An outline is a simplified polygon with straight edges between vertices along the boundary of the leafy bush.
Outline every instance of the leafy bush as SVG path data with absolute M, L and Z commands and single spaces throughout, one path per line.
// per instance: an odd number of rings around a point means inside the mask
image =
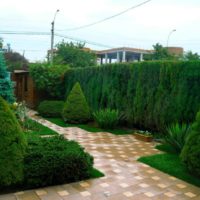
M 61 117 L 61 114 L 64 106 L 64 102 L 62 101 L 43 101 L 39 104 L 38 109 L 38 111 L 41 116 L 46 117 Z
M 30 65 L 30 71 L 31 77 L 32 77 L 37 89 L 40 90 L 44 91 L 46 94 L 48 96 L 55 99 L 60 99 L 64 98 L 64 90 L 65 92 L 63 85 L 64 87 L 63 80 L 64 74 L 69 68 L 68 66 L 64 65 L 58 65 L 50 66 L 49 64 L 45 63 L 38 63 Z
M 191 132 L 181 153 L 181 156 L 182 160 L 186 165 L 190 172 L 194 174 L 196 176 L 200 177 L 200 110 L 197 114 L 196 119 L 191 128 Z
M 15 116 L 10 109 L 9 105 L 0 97 L 0 185 L 1 187 L 10 185 L 15 184 L 19 182 L 23 179 L 23 162 L 26 146 L 26 141 L 23 133 L 17 120 Z
M 90 110 L 83 92 L 79 83 L 76 83 L 68 96 L 66 101 L 64 105 L 63 114 L 63 120 L 69 123 L 76 123 L 74 124 L 80 123 L 84 123 L 89 121 L 91 117 L 90 112 Z
M 31 137 L 29 140 L 29 146 L 27 154 L 25 158 L 25 184 L 30 187 L 38 187 L 50 185 L 66 183 L 70 182 L 77 181 L 87 178 L 89 178 L 92 168 L 93 164 L 93 157 L 88 154 L 84 150 L 77 142 L 73 141 L 68 141 L 60 136 L 56 136 L 51 138 L 47 138 Z
M 60 64 L 66 64 L 71 65 L 69 66 L 73 68 L 82 67 L 87 67 L 92 66 L 93 68 L 96 64 L 96 56 L 92 51 L 86 50 L 88 49 L 84 47 L 84 44 L 78 43 L 76 44 L 71 42 L 69 43 L 62 41 L 56 45 L 57 49 L 57 50 L 56 54 L 54 58 L 54 62 Z
M 163 131 L 166 127 L 175 122 L 185 123 L 189 123 L 194 121 L 196 113 L 198 112 L 200 105 L 200 62 L 157 61 L 157 62 L 151 61 L 147 62 L 111 64 L 98 67 L 92 67 L 76 69 L 71 69 L 65 73 L 65 87 L 66 95 L 68 95 L 73 85 L 78 81 L 81 85 L 89 105 L 93 111 L 96 111 L 107 108 L 119 110 L 120 113 L 124 113 L 127 118 L 127 122 L 131 125 L 146 130 Z
M 93 113 L 95 114 L 93 114 L 96 121 L 101 128 L 104 128 L 113 129 L 117 126 L 119 118 L 119 112 L 117 110 L 105 109 L 106 110 L 102 110 L 95 112 Z
M 189 133 L 190 129 L 189 125 L 183 124 L 181 125 L 177 123 L 173 124 L 167 128 L 167 132 L 165 136 L 164 137 L 165 143 L 169 145 L 176 150 L 177 153 L 180 153 L 184 146 Z

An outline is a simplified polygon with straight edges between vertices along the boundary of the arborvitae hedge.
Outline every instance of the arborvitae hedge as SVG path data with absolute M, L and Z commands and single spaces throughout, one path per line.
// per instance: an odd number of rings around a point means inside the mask
M 200 107 L 200 62 L 186 62 L 165 61 L 161 62 L 148 62 L 125 64 L 114 64 L 97 67 L 74 69 L 69 70 L 65 75 L 66 96 L 68 94 L 75 82 L 79 81 L 90 107 L 95 111 L 104 108 L 116 109 L 122 112 L 126 115 L 129 124 L 138 126 L 143 128 L 155 130 L 164 129 L 169 124 L 176 122 L 190 122 L 194 120 L 196 114 Z

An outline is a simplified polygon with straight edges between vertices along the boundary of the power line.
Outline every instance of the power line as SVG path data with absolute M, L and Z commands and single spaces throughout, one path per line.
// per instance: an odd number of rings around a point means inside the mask
M 91 41 L 78 38 L 75 38 L 71 36 L 68 36 L 55 33 L 55 36 L 68 39 L 80 42 L 89 44 L 102 47 L 109 48 L 113 48 L 113 46 L 111 46 L 95 42 Z
M 55 33 L 55 36 L 68 39 L 84 43 L 90 44 L 96 46 L 108 48 L 114 48 L 108 45 L 103 44 L 92 41 L 82 39 L 78 38 L 75 38 L 71 36 L 63 35 Z M 31 31 L 33 32 L 23 31 L 0 31 L 0 34 L 2 34 L 20 35 L 33 36 L 42 35 L 48 36 L 52 33 L 48 32 L 35 32 Z
M 150 2 L 151 1 L 153 0 L 148 0 L 146 1 L 145 1 L 139 4 L 133 6 L 114 15 L 110 16 L 95 22 L 88 24 L 84 25 L 69 29 L 57 30 L 58 31 L 70 31 L 77 30 L 90 27 L 106 21 L 119 16 L 125 14 L 123 13 L 129 12 L 129 11 L 139 7 Z
M 2 34 L 11 35 L 50 35 L 50 32 L 40 32 L 26 31 L 0 31 L 0 34 L 4 35 Z

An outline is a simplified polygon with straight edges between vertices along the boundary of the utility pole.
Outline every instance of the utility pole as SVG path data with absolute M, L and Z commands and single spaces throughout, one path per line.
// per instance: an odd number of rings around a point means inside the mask
M 50 55 L 51 53 L 50 60 L 51 65 L 53 65 L 53 61 L 54 51 L 53 53 L 54 49 L 54 30 L 55 20 L 56 16 L 59 11 L 59 9 L 57 9 L 55 13 L 53 21 L 52 20 L 51 27 L 52 27 L 51 30 L 51 51 Z

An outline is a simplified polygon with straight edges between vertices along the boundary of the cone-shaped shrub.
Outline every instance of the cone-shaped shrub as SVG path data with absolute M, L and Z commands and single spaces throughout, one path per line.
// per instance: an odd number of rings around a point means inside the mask
M 190 172 L 199 177 L 200 177 L 200 110 L 197 114 L 196 119 L 197 120 L 193 123 L 191 131 L 187 141 L 182 151 L 181 156 L 181 157 L 183 161 L 186 165 Z
M 91 116 L 90 114 L 90 110 L 85 97 L 81 88 L 80 84 L 77 82 L 72 89 L 68 96 L 66 101 L 64 105 L 63 114 L 63 120 L 69 123 L 84 123 L 89 121 Z
M 0 53 L 0 96 L 1 96 L 9 102 L 11 103 L 15 100 L 14 99 L 13 84 L 9 77 L 9 73 L 7 71 L 5 62 L 4 57 L 1 51 Z
M 22 180 L 23 178 L 23 161 L 26 145 L 26 141 L 24 135 L 18 122 L 15 116 L 10 109 L 8 104 L 6 102 L 1 96 L 0 99 L 0 187 L 4 186 L 8 186 L 16 183 Z

